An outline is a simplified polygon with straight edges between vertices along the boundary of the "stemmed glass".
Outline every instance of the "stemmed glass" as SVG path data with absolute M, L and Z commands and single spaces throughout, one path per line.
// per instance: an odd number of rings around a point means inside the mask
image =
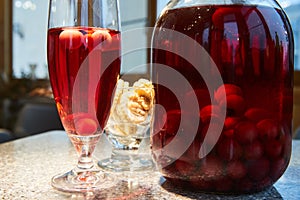
M 99 170 L 93 161 L 92 157 L 95 146 L 99 140 L 105 126 L 110 110 L 111 104 L 111 100 L 120 72 L 120 51 L 121 45 L 118 3 L 118 0 L 50 0 L 49 9 L 47 52 L 48 56 L 49 76 L 53 93 L 60 118 L 63 125 L 68 136 L 72 142 L 79 156 L 77 167 L 68 172 L 52 177 L 52 186 L 60 191 L 73 192 L 84 192 L 96 190 L 107 187 L 113 182 L 111 176 Z

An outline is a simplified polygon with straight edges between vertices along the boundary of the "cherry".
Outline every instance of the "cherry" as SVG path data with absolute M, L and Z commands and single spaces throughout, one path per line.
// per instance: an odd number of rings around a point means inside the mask
M 224 124 L 224 129 L 226 130 L 234 128 L 236 124 L 240 121 L 240 118 L 236 117 L 232 117 L 228 116 L 230 117 L 226 117 Z
M 185 136 L 187 134 L 192 135 L 196 135 L 197 130 L 199 122 L 197 117 L 192 115 L 187 112 L 183 112 L 179 109 L 174 109 L 176 110 L 170 110 L 165 113 L 163 117 L 163 121 L 165 121 L 165 123 L 163 127 L 161 128 L 165 130 L 167 134 L 171 135 L 175 135 L 180 132 L 184 132 Z
M 253 142 L 258 136 L 258 130 L 255 125 L 255 124 L 249 121 L 243 121 L 239 123 L 238 123 L 235 128 L 235 136 L 238 141 L 242 144 L 249 144 Z
M 247 172 L 247 170 L 244 164 L 240 161 L 232 161 L 231 163 L 230 161 L 226 167 L 226 173 L 230 178 L 235 179 L 240 179 L 246 176 Z
M 270 172 L 270 176 L 274 181 L 278 180 L 283 173 L 287 166 L 287 162 L 283 158 L 279 158 L 277 159 L 272 161 L 271 166 Z
M 93 49 L 96 45 L 95 46 L 94 41 L 91 33 L 86 33 L 84 36 L 84 40 L 85 46 L 89 48 L 89 49 Z
M 241 88 L 233 84 L 225 84 L 221 86 L 220 86 L 215 93 L 215 100 L 220 103 L 224 98 L 230 95 L 232 95 L 243 96 Z
M 95 47 L 101 43 L 103 42 L 103 45 L 108 46 L 112 43 L 112 38 L 108 30 L 104 30 L 104 29 L 102 30 L 96 30 L 92 35 L 94 46 Z
M 228 130 L 224 130 L 222 133 L 222 135 L 224 135 L 229 138 L 233 138 L 234 136 L 234 129 L 230 129 Z
M 283 146 L 282 148 L 282 144 L 278 141 L 276 140 L 272 140 L 267 142 L 266 141 L 265 148 L 265 152 L 268 157 L 268 158 L 273 159 L 274 159 L 280 156 L 282 152 Z
M 249 144 L 244 147 L 244 155 L 245 159 L 250 160 L 254 159 L 258 159 L 258 158 L 262 157 L 262 156 L 264 152 L 264 148 L 262 144 L 258 141 L 254 141 L 253 143 Z
M 60 46 L 61 44 L 63 48 L 74 49 L 79 48 L 81 45 L 83 41 L 83 36 L 81 32 L 77 30 L 67 29 L 65 30 L 64 30 L 60 33 L 59 38 Z
M 244 114 L 245 108 L 245 102 L 244 98 L 238 95 L 232 94 L 234 95 L 228 95 L 226 98 L 226 104 L 224 98 L 220 103 L 220 107 L 222 108 L 226 108 L 227 110 L 227 115 L 232 116 L 240 116 Z
M 88 118 L 80 118 L 82 119 L 78 119 L 76 123 L 75 122 L 76 131 L 78 134 L 83 136 L 92 135 L 96 133 L 97 131 L 97 123 L 94 119 Z
M 256 123 L 264 119 L 267 119 L 271 117 L 271 113 L 268 111 L 264 109 L 260 108 L 251 108 L 247 110 L 244 115 L 245 115 L 246 118 Z
M 205 123 L 209 123 L 212 120 L 218 120 L 219 117 L 221 112 L 219 106 L 213 105 L 208 105 L 206 106 L 200 110 L 200 116 L 201 122 L 207 124 Z
M 236 140 L 229 138 L 225 138 L 219 142 L 217 148 L 217 152 L 220 158 L 221 158 L 227 161 L 236 160 L 238 160 L 242 155 L 242 148 Z
M 255 160 L 253 160 L 249 161 L 248 166 L 248 174 L 249 178 L 250 178 L 255 181 L 260 181 L 264 179 L 268 174 L 270 170 L 270 163 L 268 159 L 262 157 L 262 158 Z
M 257 125 L 256 125 L 259 131 L 259 136 L 261 140 L 267 142 L 273 139 L 276 139 L 279 134 L 278 122 L 276 120 L 270 119 L 264 119 L 257 123 Z

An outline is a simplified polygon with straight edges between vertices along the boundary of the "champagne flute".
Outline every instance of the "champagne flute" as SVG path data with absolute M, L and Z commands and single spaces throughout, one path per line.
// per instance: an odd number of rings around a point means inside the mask
M 69 172 L 57 175 L 52 178 L 52 186 L 60 191 L 71 192 L 87 192 L 107 187 L 113 183 L 113 178 L 100 170 L 94 163 L 92 156 L 96 145 L 99 140 L 107 121 L 111 105 L 111 100 L 120 72 L 120 51 L 121 45 L 119 11 L 118 0 L 50 0 L 49 9 L 47 47 L 47 51 L 50 81 L 59 115 L 62 123 L 67 134 L 74 146 L 79 156 L 77 166 Z

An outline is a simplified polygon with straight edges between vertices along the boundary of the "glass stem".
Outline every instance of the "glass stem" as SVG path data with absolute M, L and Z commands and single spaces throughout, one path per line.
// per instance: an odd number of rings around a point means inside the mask
M 81 153 L 79 157 L 77 167 L 82 170 L 86 170 L 90 169 L 94 167 L 94 163 L 92 158 L 92 154 L 94 150 L 94 148 L 92 148 L 88 145 L 83 145 L 81 149 Z

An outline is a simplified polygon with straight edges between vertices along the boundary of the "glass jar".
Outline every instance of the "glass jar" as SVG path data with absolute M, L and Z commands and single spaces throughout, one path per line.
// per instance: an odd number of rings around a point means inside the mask
M 157 20 L 152 39 L 152 79 L 155 89 L 155 111 L 151 136 L 151 147 L 154 160 L 163 176 L 169 181 L 175 185 L 199 191 L 233 193 L 246 193 L 260 191 L 269 187 L 279 179 L 286 169 L 290 160 L 292 135 L 291 131 L 293 102 L 293 82 L 294 48 L 292 31 L 287 17 L 282 9 L 275 0 L 231 0 L 171 0 Z

